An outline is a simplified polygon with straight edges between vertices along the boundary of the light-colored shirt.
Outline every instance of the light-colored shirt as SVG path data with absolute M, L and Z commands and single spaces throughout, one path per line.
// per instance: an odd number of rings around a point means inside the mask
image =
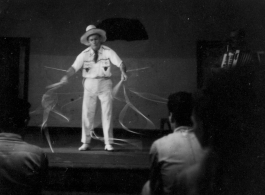
M 174 181 L 176 177 L 183 169 L 196 163 L 200 161 L 204 153 L 202 148 L 196 136 L 190 127 L 182 126 L 175 129 L 174 132 L 155 141 L 152 145 L 150 150 L 151 166 L 150 185 L 151 191 L 155 194 L 171 194 L 173 189 Z
M 122 61 L 119 57 L 113 50 L 106 46 L 102 45 L 98 51 L 98 58 L 97 62 L 94 62 L 94 57 L 95 53 L 93 49 L 89 47 L 80 53 L 77 57 L 75 61 L 72 66 L 75 70 L 76 72 L 83 67 L 82 74 L 84 78 L 106 78 L 111 77 L 111 64 L 116 65 L 114 66 L 120 67 Z

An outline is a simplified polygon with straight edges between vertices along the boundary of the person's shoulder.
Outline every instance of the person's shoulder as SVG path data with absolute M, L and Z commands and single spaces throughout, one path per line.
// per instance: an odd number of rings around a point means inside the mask
M 88 47 L 82 51 L 81 52 L 79 55 L 82 55 L 87 53 L 90 52 L 91 48 L 92 47 Z
M 156 148 L 161 146 L 161 144 L 162 146 L 165 141 L 167 136 L 163 136 L 163 137 L 157 139 L 153 141 L 151 148 Z
M 102 45 L 101 48 L 102 52 L 107 53 L 111 55 L 117 55 L 115 51 L 109 47 L 108 46 Z
M 36 145 L 30 144 L 26 142 L 25 141 L 24 147 L 24 151 L 31 152 L 29 153 L 41 154 L 39 155 L 44 154 L 44 150 L 40 147 Z
M 105 45 L 103 45 L 101 46 L 102 50 L 111 51 L 113 51 L 111 48 Z
M 160 145 L 164 145 L 165 142 L 165 144 L 170 142 L 170 140 L 171 140 L 175 137 L 175 133 L 171 133 L 169 134 L 164 136 L 158 139 L 153 142 L 154 145 L 158 145 L 158 146 Z

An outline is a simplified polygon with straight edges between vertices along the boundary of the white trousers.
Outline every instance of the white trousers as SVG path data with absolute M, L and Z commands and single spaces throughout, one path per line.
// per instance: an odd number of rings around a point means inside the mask
M 94 129 L 94 120 L 96 109 L 97 99 L 98 97 L 101 103 L 102 119 L 102 123 L 104 139 L 105 144 L 113 144 L 113 139 L 112 116 L 112 80 L 104 78 L 98 79 L 91 79 L 87 78 L 84 82 L 84 91 L 82 111 L 82 135 L 81 142 L 89 144 L 91 141 L 91 134 Z

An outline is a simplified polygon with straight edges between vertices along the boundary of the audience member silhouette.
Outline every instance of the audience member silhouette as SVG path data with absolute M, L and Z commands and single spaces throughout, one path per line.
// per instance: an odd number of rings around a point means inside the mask
M 198 195 L 239 194 L 243 195 L 256 194 L 264 194 L 264 147 L 264 126 L 262 116 L 258 116 L 255 112 L 255 96 L 251 87 L 253 79 L 245 76 L 247 69 L 238 67 L 228 72 L 225 70 L 214 76 L 202 92 L 197 95 L 194 108 L 193 117 L 195 132 L 203 147 L 208 151 L 202 161 L 184 170 L 176 179 L 177 183 L 174 189 L 174 194 L 189 195 Z
M 12 101 L 12 104 L 6 105 L 1 105 L 0 122 L 0 193 L 2 195 L 32 195 L 41 194 L 43 186 L 47 180 L 48 162 L 47 157 L 41 148 L 27 143 L 22 140 L 23 131 L 27 124 L 29 120 L 29 112 L 30 104 L 22 99 L 16 99 Z
M 157 140 L 152 144 L 150 151 L 151 166 L 150 171 L 150 178 L 144 186 L 142 192 L 143 195 L 152 194 L 171 194 L 174 182 L 175 176 L 179 174 L 185 167 L 193 165 L 201 159 L 203 155 L 203 151 L 193 131 L 192 127 L 191 116 L 193 104 L 192 94 L 185 92 L 179 92 L 169 96 L 167 105 L 169 112 L 169 120 L 171 124 L 172 133 Z

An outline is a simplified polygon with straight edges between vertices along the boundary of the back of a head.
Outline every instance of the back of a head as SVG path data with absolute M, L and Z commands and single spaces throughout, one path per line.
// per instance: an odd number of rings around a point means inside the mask
M 172 94 L 168 97 L 168 101 L 167 106 L 170 113 L 172 113 L 172 117 L 173 121 L 171 122 L 175 122 L 179 125 L 188 126 L 192 126 L 191 117 L 193 105 L 193 101 L 192 94 L 187 92 L 178 92 L 173 94 Z
M 29 119 L 29 111 L 30 105 L 26 100 L 20 99 L 18 99 L 18 98 L 11 101 L 13 102 L 5 105 L 0 105 L 1 109 L 0 118 L 0 127 L 3 131 L 7 132 L 8 131 L 13 131 L 16 129 L 22 128 L 26 126 Z

